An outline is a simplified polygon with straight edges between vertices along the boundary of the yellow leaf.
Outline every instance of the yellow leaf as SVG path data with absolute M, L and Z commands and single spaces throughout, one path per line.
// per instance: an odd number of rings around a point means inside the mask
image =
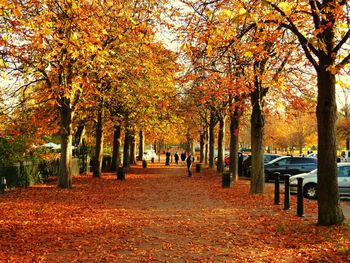
M 286 15 L 290 15 L 291 13 L 291 4 L 286 2 L 280 2 L 278 5 L 279 8 L 284 12 L 285 12 Z
M 252 57 L 253 56 L 253 52 L 250 51 L 246 51 L 244 54 L 245 57 Z
M 0 58 L 0 68 L 7 68 L 8 66 L 8 65 L 4 60 Z
M 242 15 L 243 15 L 247 13 L 246 9 L 244 8 L 240 8 L 239 13 L 237 14 Z
M 227 16 L 231 18 L 235 17 L 234 16 L 233 12 L 229 10 L 223 10 L 223 13 Z
M 207 48 L 207 52 L 206 52 L 208 56 L 210 56 L 212 51 L 212 49 L 211 45 L 208 45 Z

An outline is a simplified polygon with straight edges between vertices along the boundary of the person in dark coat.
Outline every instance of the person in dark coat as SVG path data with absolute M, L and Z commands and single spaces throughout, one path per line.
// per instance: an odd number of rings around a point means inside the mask
M 191 177 L 192 177 L 192 173 L 191 169 L 193 160 L 191 155 L 188 151 L 188 154 L 186 160 L 187 168 L 188 172 L 188 176 Z
M 179 157 L 179 156 L 177 152 L 174 154 L 175 164 L 178 165 Z
M 182 165 L 186 164 L 185 163 L 186 157 L 186 153 L 184 152 L 182 152 L 180 157 L 182 162 Z
M 171 154 L 170 151 L 167 151 L 166 154 L 166 164 L 164 165 L 169 166 L 170 164 L 170 158 Z

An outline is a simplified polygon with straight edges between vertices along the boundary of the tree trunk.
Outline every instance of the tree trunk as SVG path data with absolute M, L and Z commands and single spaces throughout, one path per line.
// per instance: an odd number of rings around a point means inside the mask
M 130 164 L 135 165 L 136 163 L 136 144 L 135 135 L 135 131 L 133 130 L 130 135 Z
M 84 123 L 80 123 L 77 128 L 77 130 L 74 137 L 74 146 L 77 147 L 81 146 L 83 137 L 85 132 L 85 127 Z
M 131 139 L 130 132 L 126 126 L 125 133 L 124 144 L 123 161 L 123 167 L 125 168 L 129 168 L 130 166 L 130 149 Z
M 202 163 L 204 162 L 204 153 L 205 137 L 205 132 L 206 131 L 200 133 L 200 161 L 199 159 L 200 163 Z
M 67 98 L 63 97 L 61 100 L 60 113 L 61 123 L 61 153 L 59 166 L 59 170 L 58 187 L 63 188 L 70 189 L 72 186 L 72 176 L 71 172 L 72 156 L 72 124 L 73 120 L 74 112 L 71 107 L 70 100 Z
M 208 163 L 208 154 L 209 150 L 208 137 L 208 131 L 206 127 L 205 136 L 205 150 L 204 157 L 204 161 L 207 166 Z
M 101 99 L 98 111 L 96 129 L 96 136 L 95 155 L 93 169 L 93 177 L 101 177 L 102 171 L 103 151 L 103 127 L 104 109 L 103 100 L 101 97 Z
M 111 171 L 117 171 L 118 166 L 119 168 L 120 160 L 120 154 L 121 136 L 121 127 L 120 125 L 116 125 L 114 130 L 113 145 L 112 161 L 111 166 Z
M 141 161 L 143 160 L 144 144 L 144 137 L 142 129 L 140 129 L 139 134 L 139 154 L 138 152 L 139 159 L 137 160 Z M 157 149 L 155 148 L 154 148 L 155 150 Z M 155 144 L 156 146 L 156 143 Z
M 211 113 L 210 116 L 209 133 L 209 168 L 214 168 L 214 150 L 215 144 L 214 146 L 215 140 L 215 136 L 214 131 L 216 123 L 214 113 Z
M 339 224 L 344 221 L 344 216 L 339 204 L 339 195 L 337 177 L 337 169 L 336 152 L 337 148 L 336 137 L 336 127 L 337 111 L 335 93 L 335 76 L 331 74 L 326 65 L 325 66 L 321 66 L 317 73 L 318 79 L 318 98 L 317 109 L 318 131 L 318 183 L 317 187 L 318 199 L 318 225 L 328 225 Z
M 188 128 L 186 136 L 186 151 L 192 153 L 191 148 L 191 141 L 190 132 L 189 128 Z
M 264 127 L 264 117 L 262 105 L 263 103 L 262 95 L 259 87 L 254 90 L 251 94 L 252 113 L 251 118 L 251 148 L 252 152 L 251 175 L 251 179 L 250 192 L 253 194 L 259 194 L 264 192 L 264 166 L 263 157 L 264 151 L 263 147 Z
M 239 135 L 239 128 L 240 114 L 239 110 L 241 110 L 237 107 L 236 106 L 233 112 L 231 112 L 230 121 L 230 162 L 229 169 L 232 173 L 233 177 L 233 180 L 237 182 L 239 174 L 238 171 L 238 155 L 239 145 L 238 141 Z
M 218 153 L 217 168 L 217 172 L 222 173 L 224 170 L 224 156 L 225 144 L 224 140 L 225 128 L 225 116 L 221 117 L 220 118 L 219 123 L 218 142 Z

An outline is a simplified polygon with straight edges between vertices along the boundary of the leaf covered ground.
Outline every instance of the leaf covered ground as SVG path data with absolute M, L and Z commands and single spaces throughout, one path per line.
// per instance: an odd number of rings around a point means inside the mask
M 296 217 L 296 197 L 291 195 L 291 209 L 287 211 L 283 210 L 283 196 L 281 196 L 281 205 L 273 205 L 273 189 L 269 184 L 266 188 L 266 194 L 253 196 L 249 194 L 249 180 L 239 180 L 230 188 L 222 188 L 220 175 L 205 168 L 191 178 L 186 176 L 186 169 L 182 166 L 166 166 L 153 164 L 144 169 L 139 166 L 130 169 L 124 181 L 118 181 L 113 173 L 105 174 L 100 178 L 81 176 L 73 178 L 73 190 L 57 189 L 55 182 L 43 185 L 38 185 L 24 189 L 13 189 L 0 196 L 0 262 L 187 262 L 350 262 L 350 232 L 349 217 L 344 226 L 321 227 L 316 225 L 317 219 L 316 201 L 305 200 L 305 217 Z M 342 204 L 349 208 L 349 202 Z

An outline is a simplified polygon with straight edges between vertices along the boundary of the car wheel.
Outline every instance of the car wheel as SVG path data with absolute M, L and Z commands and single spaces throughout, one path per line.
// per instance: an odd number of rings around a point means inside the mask
M 309 184 L 306 184 L 303 189 L 303 196 L 308 199 L 317 199 L 317 185 L 313 183 Z

